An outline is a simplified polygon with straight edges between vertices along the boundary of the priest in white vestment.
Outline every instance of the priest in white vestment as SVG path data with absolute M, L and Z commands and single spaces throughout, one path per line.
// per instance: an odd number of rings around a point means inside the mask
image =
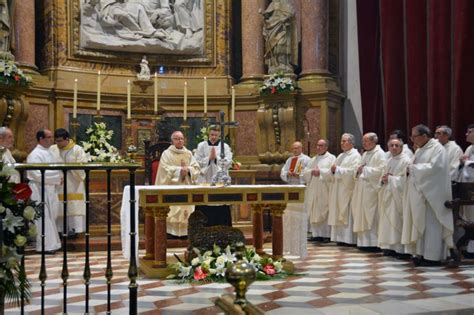
M 81 233 L 85 231 L 85 185 L 84 187 L 85 173 L 83 170 L 72 170 L 67 172 L 67 229 L 65 232 L 63 225 L 63 208 L 61 207 L 58 220 L 58 230 L 69 235 L 73 236 L 77 233 Z M 51 146 L 51 150 L 58 156 L 59 156 L 62 163 L 88 163 L 88 158 L 83 148 L 75 143 L 73 139 L 71 139 L 68 131 L 62 128 L 55 130 L 54 136 L 56 145 Z M 64 195 L 63 188 L 60 189 L 59 196 L 60 201 L 64 201 Z
M 406 245 L 407 252 L 416 256 L 415 265 L 436 265 L 447 258 L 448 250 L 453 247 L 453 218 L 452 211 L 444 206 L 445 201 L 452 199 L 451 184 L 446 151 L 439 142 L 431 138 L 431 133 L 428 127 L 423 125 L 417 125 L 412 130 L 411 138 L 418 149 L 415 152 L 413 163 L 408 166 L 408 174 L 407 187 L 404 206 L 402 237 L 402 244 Z
M 283 215 L 283 252 L 289 254 L 299 256 L 304 259 L 307 255 L 307 241 L 308 217 L 303 204 L 289 203 L 287 206 Z M 301 142 L 297 141 L 292 144 L 293 156 L 288 159 L 281 171 L 280 177 L 285 183 L 293 185 L 304 184 L 303 172 L 305 168 L 310 160 L 308 156 L 302 153 L 303 147 Z
M 333 179 L 331 171 L 331 166 L 335 163 L 336 157 L 332 154 L 328 152 L 328 141 L 324 139 L 320 139 L 317 143 L 316 150 L 317 155 L 312 158 L 306 167 L 303 175 L 304 179 L 307 184 L 304 203 L 305 211 L 308 215 L 311 229 L 312 237 L 322 240 L 329 239 L 331 235 L 330 228 L 328 224 L 329 198 L 329 189 Z
M 17 163 L 12 155 L 10 150 L 13 146 L 14 140 L 13 133 L 11 129 L 7 127 L 0 127 L 0 157 L 3 165 L 12 164 Z M 18 171 L 14 170 L 9 178 L 9 183 L 20 183 L 20 176 Z
M 405 253 L 404 247 L 401 243 L 401 239 L 403 220 L 403 201 L 406 188 L 406 182 L 407 178 L 406 173 L 408 165 L 411 163 L 411 159 L 403 152 L 403 142 L 398 139 L 391 139 L 388 143 L 388 147 L 391 154 L 383 171 L 381 182 L 382 187 L 379 193 L 379 202 L 378 245 L 387 255 L 401 254 Z
M 403 148 L 402 153 L 403 153 L 411 159 L 412 159 L 413 155 L 413 154 L 412 150 L 408 147 L 407 140 L 404 133 L 400 130 L 396 130 L 392 131 L 389 136 L 389 140 L 393 139 L 397 139 L 401 141 L 403 144 Z M 391 156 L 391 153 L 389 149 L 386 152 L 386 157 L 387 161 Z
M 463 156 L 463 152 L 459 145 L 454 141 L 450 139 L 452 135 L 452 129 L 449 127 L 444 125 L 436 128 L 435 135 L 437 139 L 443 146 L 446 150 L 447 154 L 447 158 L 449 169 L 451 181 L 457 181 L 459 174 L 459 169 L 461 157 Z
M 41 253 L 41 232 L 42 220 L 44 220 L 45 230 L 44 248 L 45 252 L 53 253 L 57 250 L 61 248 L 61 243 L 58 232 L 56 221 L 60 211 L 60 206 L 58 196 L 58 192 L 61 187 L 63 176 L 61 171 L 57 170 L 45 170 L 44 183 L 45 196 L 44 203 L 44 213 L 42 217 L 35 222 L 38 232 L 36 238 L 36 251 Z M 60 163 L 56 155 L 50 149 L 54 142 L 53 134 L 49 129 L 44 129 L 37 132 L 36 136 L 38 143 L 31 153 L 27 156 L 27 163 Z M 41 203 L 41 173 L 38 169 L 31 171 L 27 171 L 27 176 L 32 192 L 31 199 L 35 201 L 39 204 Z
M 355 186 L 351 203 L 351 209 L 354 221 L 353 230 L 357 235 L 357 247 L 378 247 L 377 231 L 378 221 L 378 195 L 380 188 L 380 182 L 386 162 L 385 153 L 378 144 L 378 136 L 373 132 L 364 134 L 362 141 L 363 147 L 365 151 L 359 164 L 355 177 Z
M 196 183 L 200 170 L 199 165 L 194 158 L 192 152 L 187 149 L 184 145 L 185 140 L 183 133 L 179 131 L 174 131 L 171 137 L 172 144 L 168 149 L 164 151 L 161 157 L 156 178 L 155 185 L 191 185 Z M 194 206 L 171 206 L 167 218 L 167 233 L 180 237 L 187 235 L 188 219 L 190 215 L 194 210 Z
M 335 163 L 331 167 L 331 172 L 334 178 L 329 193 L 329 206 L 328 223 L 331 227 L 331 241 L 348 244 L 356 244 L 356 237 L 353 231 L 353 219 L 351 211 L 351 200 L 355 183 L 355 176 L 359 163 L 360 165 L 361 156 L 358 151 L 354 148 L 355 139 L 352 134 L 346 133 L 341 136 L 341 148 L 343 151 L 337 158 Z
M 471 144 L 466 150 L 464 154 L 460 159 L 461 167 L 459 171 L 459 182 L 467 182 L 471 183 L 474 182 L 474 124 L 470 124 L 467 129 L 466 136 L 466 141 Z M 467 206 L 462 206 L 460 213 L 463 219 L 473 222 L 474 220 L 474 206 L 469 205 Z M 474 241 L 470 241 L 466 250 L 470 254 L 474 253 Z
M 220 131 L 218 127 L 212 126 L 209 131 L 208 140 L 199 143 L 195 152 L 194 156 L 200 167 L 200 172 L 196 182 L 199 184 L 211 184 L 213 178 L 217 173 L 220 164 L 223 163 L 223 166 L 228 170 L 232 163 L 232 153 L 228 144 L 223 143 L 224 151 L 224 159 L 221 159 L 221 146 Z M 201 205 L 194 208 L 204 213 L 208 219 L 206 226 L 223 225 L 232 226 L 232 220 L 230 206 L 228 205 L 212 205 L 214 206 Z

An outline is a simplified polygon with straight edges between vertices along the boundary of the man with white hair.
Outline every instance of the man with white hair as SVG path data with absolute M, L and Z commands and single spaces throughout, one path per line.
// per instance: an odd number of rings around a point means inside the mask
M 412 159 L 404 153 L 403 146 L 403 142 L 399 139 L 395 138 L 389 140 L 388 145 L 390 156 L 384 169 L 381 181 L 382 188 L 380 189 L 379 196 L 378 246 L 382 249 L 385 255 L 394 256 L 397 254 L 405 254 L 404 248 L 401 244 L 401 239 L 403 219 L 403 201 L 406 188 L 406 170 Z
M 438 126 L 435 132 L 435 137 L 443 146 L 446 149 L 450 175 L 451 181 L 457 181 L 459 172 L 458 172 L 460 164 L 460 160 L 463 155 L 463 152 L 459 145 L 457 145 L 455 141 L 451 140 L 452 134 L 452 129 L 445 125 L 441 125 L 443 126 Z
M 15 164 L 16 162 L 12 155 L 10 150 L 13 146 L 14 142 L 14 138 L 13 133 L 11 129 L 7 127 L 0 127 L 0 158 L 3 164 Z M 16 170 L 14 174 L 9 177 L 9 182 L 14 183 L 20 183 L 20 178 L 19 174 Z
M 304 205 L 289 203 L 283 215 L 283 222 L 284 226 L 283 233 L 284 237 L 283 242 L 283 252 L 303 258 L 307 257 L 307 237 L 308 221 L 306 212 L 304 210 Z M 302 153 L 303 147 L 301 142 L 297 141 L 292 144 L 293 157 L 288 158 L 283 168 L 282 168 L 280 176 L 283 181 L 289 184 L 294 185 L 304 184 L 303 172 L 310 159 L 308 156 Z
M 417 148 L 414 155 L 413 164 L 409 165 L 407 170 L 408 176 L 403 215 L 402 244 L 406 245 L 407 253 L 418 256 L 414 261 L 415 265 L 422 265 L 426 266 L 439 265 L 440 261 L 445 260 L 449 249 L 453 247 L 453 218 L 452 211 L 444 206 L 445 201 L 452 199 L 451 186 L 446 151 L 440 143 L 431 138 L 430 129 L 424 125 L 416 125 L 411 132 L 411 138 Z
M 362 141 L 363 147 L 365 151 L 358 166 L 355 179 L 355 186 L 351 204 L 351 208 L 354 220 L 353 230 L 357 235 L 357 247 L 373 248 L 378 246 L 377 234 L 378 218 L 378 194 L 380 187 L 380 180 L 382 176 L 383 169 L 386 163 L 385 153 L 378 144 L 378 137 L 375 133 L 371 132 L 364 135 Z
M 185 141 L 184 134 L 180 131 L 174 131 L 171 136 L 172 145 L 165 150 L 162 155 L 160 161 L 156 178 L 155 185 L 188 185 L 195 184 L 200 172 L 200 168 L 198 163 L 194 158 L 192 152 L 187 149 L 184 145 Z M 170 211 L 167 217 L 167 233 L 176 237 L 182 237 L 187 235 L 188 218 L 194 210 L 194 206 L 171 206 Z
M 354 188 L 355 180 L 354 180 L 361 157 L 358 151 L 354 148 L 355 138 L 351 133 L 344 133 L 341 138 L 341 148 L 343 151 L 337 158 L 335 162 L 331 167 L 331 172 L 333 176 L 333 183 L 330 189 L 328 223 L 331 227 L 331 241 L 348 244 L 356 244 L 356 239 L 353 230 L 353 219 L 351 211 L 351 200 Z
M 322 241 L 330 238 L 330 228 L 328 224 L 329 198 L 329 189 L 333 179 L 331 171 L 331 167 L 334 163 L 336 159 L 334 155 L 328 152 L 328 141 L 325 139 L 319 139 L 316 148 L 317 155 L 311 159 L 304 171 L 304 179 L 307 184 L 304 203 L 305 207 L 305 212 L 308 213 L 311 226 L 312 237 Z

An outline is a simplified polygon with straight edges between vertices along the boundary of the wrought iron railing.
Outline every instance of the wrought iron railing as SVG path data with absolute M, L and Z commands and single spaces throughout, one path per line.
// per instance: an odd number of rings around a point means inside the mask
M 135 195 L 135 174 L 140 165 L 129 163 L 68 163 L 64 164 L 16 164 L 15 167 L 23 176 L 25 171 L 34 170 L 39 170 L 41 173 L 41 196 L 40 205 L 42 217 L 44 217 L 45 195 L 45 173 L 49 170 L 63 171 L 63 192 L 64 198 L 62 202 L 63 208 L 63 230 L 62 244 L 63 264 L 61 273 L 63 292 L 63 313 L 67 314 L 67 292 L 69 274 L 68 269 L 68 260 L 67 215 L 68 211 L 67 196 L 68 191 L 67 182 L 68 172 L 75 170 L 83 170 L 85 173 L 85 204 L 86 208 L 85 221 L 85 258 L 83 275 L 85 290 L 85 305 L 84 314 L 90 314 L 89 303 L 89 289 L 91 274 L 89 261 L 90 251 L 90 236 L 89 229 L 90 207 L 90 192 L 89 188 L 90 174 L 92 170 L 106 171 L 107 203 L 107 261 L 105 275 L 107 286 L 107 313 L 111 314 L 111 287 L 113 275 L 111 248 L 111 207 L 112 203 L 111 198 L 111 179 L 112 171 L 117 170 L 128 170 L 130 175 L 130 248 L 130 259 L 128 271 L 129 285 L 129 314 L 137 314 L 137 299 L 138 285 L 136 281 L 138 274 L 138 270 L 136 258 L 137 249 L 135 239 L 137 234 L 135 228 L 136 225 L 135 220 L 136 202 Z M 45 227 L 44 220 L 41 220 L 41 265 L 39 275 L 39 279 L 41 283 L 41 314 L 44 314 L 45 308 L 45 290 L 47 278 L 45 251 Z M 22 294 L 21 305 L 21 314 L 24 314 L 25 301 Z M 22 263 L 24 267 L 24 259 L 22 259 Z

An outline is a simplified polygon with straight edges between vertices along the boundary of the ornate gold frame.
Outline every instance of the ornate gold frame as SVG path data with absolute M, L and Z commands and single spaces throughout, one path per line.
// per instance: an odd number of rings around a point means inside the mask
M 144 53 L 126 52 L 104 51 L 80 48 L 80 0 L 67 0 L 67 9 L 68 55 L 68 59 L 74 61 L 90 62 L 92 61 L 106 63 L 136 64 L 136 60 L 140 60 Z M 158 54 L 147 54 L 148 61 L 153 64 L 160 64 L 166 66 L 189 66 L 204 67 L 215 66 L 217 61 L 216 58 L 216 0 L 205 0 L 204 12 L 205 11 L 204 53 L 199 55 Z

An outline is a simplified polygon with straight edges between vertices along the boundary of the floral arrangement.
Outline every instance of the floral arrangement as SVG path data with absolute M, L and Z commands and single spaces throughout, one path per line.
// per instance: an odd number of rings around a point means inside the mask
M 203 141 L 207 141 L 208 140 L 209 128 L 204 126 L 198 131 L 200 131 L 199 134 L 196 135 L 196 143 L 199 143 Z
M 282 72 L 278 72 L 273 74 L 268 78 L 264 80 L 263 85 L 259 89 L 260 95 L 265 96 L 270 95 L 289 94 L 293 92 L 298 89 L 297 83 L 292 79 L 285 76 Z
M 88 137 L 88 141 L 82 141 L 81 143 L 88 157 L 88 160 L 94 162 L 120 162 L 124 160 L 121 156 L 116 147 L 115 147 L 109 143 L 111 141 L 113 134 L 113 130 L 108 130 L 105 122 L 99 122 L 101 123 L 94 122 L 92 126 L 85 130 Z
M 29 76 L 24 74 L 22 70 L 15 64 L 13 60 L 8 60 L 0 59 L 0 83 L 5 85 L 14 86 L 12 85 L 27 86 L 32 83 L 32 78 Z
M 14 175 L 16 171 L 12 165 L 0 163 L 0 214 L 2 237 L 1 241 L 0 264 L 0 298 L 14 303 L 19 306 L 22 290 L 26 299 L 31 298 L 31 286 L 27 278 L 25 270 L 21 264 L 21 260 L 23 256 L 24 247 L 28 242 L 28 240 L 36 236 L 37 230 L 34 221 L 40 217 L 40 213 L 36 206 L 35 202 L 30 199 L 32 192 L 29 186 L 25 183 L 16 184 L 8 182 L 10 176 Z M 4 153 L 0 152 L 0 162 L 2 154 Z
M 199 282 L 224 281 L 226 268 L 237 261 L 236 255 L 228 245 L 223 251 L 219 246 L 215 245 L 212 251 L 207 251 L 202 254 L 198 249 L 194 248 L 193 251 L 197 256 L 192 259 L 190 263 L 185 263 L 180 261 L 170 266 L 176 272 L 168 277 L 170 279 L 177 279 L 183 281 Z M 257 280 L 261 280 L 280 279 L 286 277 L 287 273 L 283 269 L 281 260 L 274 260 L 269 257 L 263 257 L 257 254 L 253 248 L 246 248 L 243 259 L 251 264 L 255 267 L 257 274 Z

